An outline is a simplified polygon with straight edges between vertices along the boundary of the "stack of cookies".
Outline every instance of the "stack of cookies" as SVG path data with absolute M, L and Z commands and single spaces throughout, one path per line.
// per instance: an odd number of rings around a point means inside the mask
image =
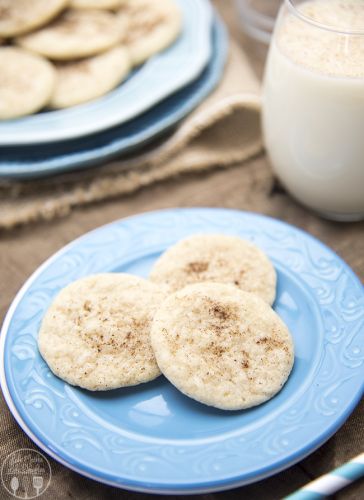
M 73 283 L 60 292 L 44 317 L 40 330 L 38 342 L 41 354 L 55 374 L 69 383 L 90 390 L 105 390 L 134 385 L 152 380 L 162 373 L 178 389 L 186 395 L 200 402 L 225 410 L 245 409 L 267 401 L 280 391 L 290 374 L 294 360 L 294 347 L 288 328 L 271 307 L 276 294 L 276 273 L 268 257 L 255 245 L 237 237 L 222 235 L 195 235 L 181 241 L 166 251 L 153 266 L 148 280 L 125 274 L 112 273 L 89 276 Z
M 120 84 L 134 67 L 141 64 L 154 54 L 166 48 L 177 38 L 182 26 L 181 13 L 172 0 L 0 0 L 0 53 L 0 119 L 9 119 L 34 113 L 45 107 L 56 109 L 71 107 L 100 97 Z

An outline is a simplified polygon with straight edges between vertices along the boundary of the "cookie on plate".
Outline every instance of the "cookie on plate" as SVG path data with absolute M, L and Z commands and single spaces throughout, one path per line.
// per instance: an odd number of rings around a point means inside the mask
M 121 6 L 126 0 L 71 0 L 70 6 L 71 8 L 88 9 L 115 9 Z
M 54 89 L 55 81 L 55 71 L 53 65 L 45 59 L 37 55 L 16 47 L 6 46 L 0 48 L 0 120 L 10 119 L 33 113 L 44 107 L 48 102 Z
M 168 249 L 155 263 L 150 274 L 150 279 L 156 283 L 168 285 L 172 291 L 178 290 L 189 284 L 206 281 L 219 282 L 234 285 L 246 291 L 255 293 L 271 305 L 274 301 L 276 292 L 276 275 L 273 265 L 263 251 L 250 242 L 234 236 L 201 234 L 188 237 Z
M 114 88 L 124 80 L 128 74 L 131 68 L 129 56 L 127 50 L 121 46 L 118 46 L 98 55 L 85 59 L 72 62 L 56 63 L 56 86 L 50 102 L 50 107 L 55 108 L 64 108 L 80 104 L 95 99 L 104 95 Z
M 88 57 L 97 54 L 117 45 L 125 34 L 125 28 L 117 17 L 111 12 L 98 10 L 75 10 L 67 10 L 53 22 L 40 30 L 31 33 L 17 38 L 16 42 L 21 46 L 54 60 L 68 60 Z
M 173 43 L 180 33 L 182 28 L 182 15 L 178 7 L 173 0 L 160 0 L 156 1 L 144 0 L 126 0 L 122 5 L 118 12 L 118 17 L 122 22 L 126 19 L 128 23 L 128 27 L 126 36 L 123 41 L 130 52 L 131 58 L 134 65 L 138 65 L 144 62 L 154 54 L 163 50 Z
M 226 410 L 237 410 L 256 406 L 270 399 L 281 390 L 291 371 L 294 359 L 294 349 L 292 339 L 287 327 L 270 306 L 256 295 L 244 292 L 233 286 L 214 283 L 202 283 L 189 286 L 167 297 L 158 310 L 153 321 L 151 333 L 152 346 L 160 369 L 170 382 L 186 395 L 205 404 Z
M 17 36 L 37 28 L 47 23 L 59 14 L 67 5 L 69 0 L 0 0 L 0 36 L 7 37 Z
M 152 380 L 160 374 L 150 343 L 150 329 L 153 316 L 163 298 L 163 294 L 158 287 L 141 278 L 124 274 L 109 273 L 88 276 L 70 284 L 59 293 L 44 316 L 39 333 L 38 344 L 40 352 L 54 374 L 69 383 L 93 391 L 111 389 L 135 385 Z

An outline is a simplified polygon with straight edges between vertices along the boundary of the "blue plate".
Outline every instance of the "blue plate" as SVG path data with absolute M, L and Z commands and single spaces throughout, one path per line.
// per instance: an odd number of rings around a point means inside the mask
M 364 293 L 360 282 L 347 265 L 327 247 L 307 234 L 287 224 L 261 215 L 220 209 L 177 209 L 148 213 L 122 220 L 100 228 L 71 243 L 43 264 L 23 287 L 15 299 L 5 320 L 1 337 L 2 387 L 8 405 L 21 427 L 49 455 L 79 473 L 108 484 L 133 490 L 160 493 L 199 493 L 227 489 L 269 476 L 297 462 L 322 444 L 340 427 L 358 402 L 363 392 L 364 330 Z M 155 259 L 171 245 L 188 235 L 204 232 L 238 235 L 255 242 L 271 257 L 278 274 L 278 292 L 274 308 L 291 329 L 295 345 L 295 366 L 287 383 L 278 395 L 263 405 L 244 411 L 226 412 L 202 405 L 184 396 L 162 377 L 153 382 L 135 387 L 100 393 L 93 393 L 70 386 L 52 374 L 38 352 L 36 341 L 41 318 L 59 290 L 76 279 L 91 273 L 106 272 L 127 272 L 146 277 Z
M 210 33 L 212 18 L 212 10 L 209 0 L 174 0 L 180 7 L 183 17 L 183 29 L 181 34 L 173 45 L 163 52 L 152 58 L 145 64 L 138 69 L 119 87 L 102 98 L 86 104 L 63 110 L 44 112 L 27 117 L 0 123 L 0 145 L 12 145 L 42 143 L 76 138 L 100 131 L 124 123 L 140 114 L 197 78 L 210 59 L 211 51 Z
M 216 20 L 214 24 L 212 35 L 212 45 L 213 55 L 208 65 L 201 75 L 197 80 L 162 102 L 141 116 L 127 123 L 96 135 L 76 140 L 49 144 L 30 146 L 1 148 L 0 171 L 0 177 L 9 178 L 34 178 L 92 166 L 119 156 L 123 153 L 129 152 L 154 138 L 174 125 L 195 108 L 213 89 L 221 79 L 227 55 L 228 40 L 225 28 L 221 22 Z

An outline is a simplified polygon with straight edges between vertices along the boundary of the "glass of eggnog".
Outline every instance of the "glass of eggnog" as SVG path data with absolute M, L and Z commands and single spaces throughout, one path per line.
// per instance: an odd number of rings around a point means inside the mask
M 285 0 L 278 16 L 266 66 L 263 97 L 263 130 L 266 148 L 274 171 L 288 191 L 301 203 L 328 218 L 339 220 L 358 220 L 364 218 L 364 0 Z

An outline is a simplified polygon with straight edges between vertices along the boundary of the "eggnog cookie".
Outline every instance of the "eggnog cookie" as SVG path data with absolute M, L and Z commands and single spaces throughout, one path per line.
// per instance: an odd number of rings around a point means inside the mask
M 150 331 L 152 318 L 163 297 L 158 287 L 140 278 L 124 274 L 110 274 L 88 276 L 73 283 L 60 292 L 44 316 L 39 333 L 38 344 L 40 352 L 54 374 L 71 384 L 94 391 L 111 389 L 134 385 L 152 380 L 160 374 L 150 343 Z
M 86 9 L 115 9 L 121 6 L 126 0 L 71 0 L 70 6 L 73 8 Z
M 246 291 L 255 293 L 271 305 L 274 301 L 276 290 L 276 275 L 273 265 L 264 253 L 255 245 L 238 237 L 223 235 L 206 235 L 190 236 L 168 249 L 155 263 L 150 274 L 150 278 L 153 282 L 168 285 L 172 291 L 178 290 L 189 284 L 207 281 L 224 283 L 234 285 Z
M 22 49 L 8 46 L 9 47 L 0 47 L 0 120 L 9 119 L 18 117 L 36 112 L 45 106 L 48 102 L 54 89 L 55 81 L 55 71 L 53 65 L 43 58 Z
M 49 25 L 39 30 L 24 36 L 17 38 L 17 43 L 23 47 L 38 53 L 54 60 L 68 60 L 91 56 L 117 45 L 124 35 L 122 24 L 113 13 L 99 10 L 68 10 Z
M 186 395 L 200 402 L 225 410 L 235 410 L 248 408 L 262 403 L 270 399 L 282 388 L 292 369 L 294 358 L 294 349 L 291 336 L 286 326 L 269 305 L 257 296 L 228 285 L 212 283 L 202 283 L 189 286 L 171 295 L 164 301 L 154 317 L 151 333 L 152 346 L 160 369 L 170 382 Z
M 134 65 L 139 65 L 156 53 L 161 51 L 173 43 L 182 30 L 182 16 L 180 10 L 173 0 L 160 0 L 156 1 L 144 0 L 126 0 L 118 11 L 118 17 L 122 21 L 127 18 L 128 24 L 127 33 L 124 42 L 129 50 Z
M 28 32 L 41 26 L 47 23 L 61 12 L 67 5 L 69 0 L 0 0 L 0 36 L 7 37 L 13 37 Z
M 54 92 L 50 102 L 51 108 L 65 108 L 86 102 L 102 96 L 110 91 L 123 81 L 130 71 L 130 61 L 127 50 L 119 46 L 93 57 L 73 62 L 56 63 L 56 84 Z

